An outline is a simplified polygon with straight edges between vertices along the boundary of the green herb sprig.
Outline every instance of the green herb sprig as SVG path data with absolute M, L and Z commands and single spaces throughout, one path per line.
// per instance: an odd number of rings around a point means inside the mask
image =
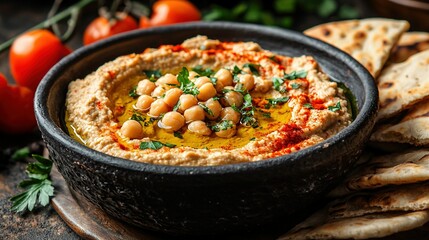
M 186 67 L 182 67 L 182 70 L 178 73 L 177 80 L 178 80 L 180 84 L 179 88 L 186 94 L 190 94 L 194 95 L 194 96 L 199 94 L 199 91 L 195 85 L 189 78 L 189 72 L 187 68 Z
M 150 149 L 157 150 L 163 147 L 164 146 L 171 148 L 173 148 L 177 145 L 168 143 L 164 143 L 157 141 L 144 141 L 146 142 L 141 142 L 139 147 L 141 150 Z
M 152 82 L 156 82 L 158 78 L 159 78 L 163 75 L 162 74 L 160 70 L 143 70 L 143 71 L 149 79 Z
M 332 111 L 333 112 L 339 111 L 341 108 L 340 102 L 337 102 L 335 106 L 328 106 L 328 110 Z
M 53 162 L 49 159 L 43 157 L 39 155 L 32 155 L 36 162 L 28 164 L 26 171 L 29 178 L 24 180 L 17 185 L 25 191 L 11 198 L 10 201 L 12 201 L 12 206 L 11 210 L 16 212 L 31 211 L 35 208 L 36 205 L 40 204 L 41 206 L 45 206 L 49 204 L 49 200 L 54 194 L 54 188 L 50 179 L 50 173 L 52 168 Z

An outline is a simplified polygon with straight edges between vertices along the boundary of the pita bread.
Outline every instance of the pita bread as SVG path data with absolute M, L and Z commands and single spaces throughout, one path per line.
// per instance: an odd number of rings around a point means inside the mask
M 374 132 L 371 137 L 371 141 L 376 142 L 386 142 L 405 143 L 412 144 L 418 146 L 429 146 L 429 100 L 425 100 L 419 103 L 412 107 L 408 113 L 396 124 L 390 124 L 382 125 L 376 130 Z
M 278 238 L 280 240 L 321 239 L 362 239 L 383 237 L 391 235 L 398 232 L 410 230 L 421 226 L 429 221 L 429 211 L 426 210 L 413 212 L 394 212 L 374 214 L 351 218 L 337 219 L 331 219 L 325 215 L 327 213 L 322 210 L 309 218 L 286 234 Z
M 429 50 L 427 50 L 414 55 L 404 62 L 403 63 L 393 64 L 385 68 L 378 79 L 378 84 L 380 107 L 377 117 L 377 120 L 379 120 L 391 117 L 406 109 L 410 108 L 412 105 L 429 97 Z
M 389 19 L 370 18 L 361 20 L 351 20 L 328 23 L 316 26 L 305 31 L 304 34 L 321 40 L 333 45 L 346 52 L 352 56 L 368 69 L 375 79 L 376 78 L 390 54 L 391 50 L 398 40 L 402 33 L 408 30 L 410 24 L 406 21 L 395 20 Z
M 392 211 L 416 211 L 429 209 L 429 183 L 424 184 L 404 185 L 403 186 L 386 189 L 373 193 L 358 193 L 341 200 L 337 200 L 329 204 L 328 211 L 329 215 L 335 218 L 356 217 L 372 213 L 376 213 Z
M 418 149 L 397 153 L 374 157 L 363 166 L 355 170 L 352 174 L 347 177 L 345 181 L 329 193 L 328 196 L 333 197 L 343 196 L 356 191 L 364 189 L 372 189 L 390 185 L 398 185 L 421 182 L 429 180 L 429 149 Z
M 402 62 L 406 60 L 411 56 L 419 52 L 429 49 L 429 33 L 425 32 L 407 32 L 402 35 L 397 44 L 392 51 L 389 60 L 390 63 L 397 63 Z

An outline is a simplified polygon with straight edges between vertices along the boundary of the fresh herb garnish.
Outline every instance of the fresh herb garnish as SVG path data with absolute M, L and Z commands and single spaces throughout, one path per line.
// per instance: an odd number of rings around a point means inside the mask
M 270 56 L 269 59 L 274 62 L 280 64 L 280 62 L 278 58 L 276 57 L 278 56 L 272 55 L 274 56 Z
M 263 112 L 262 110 L 261 115 L 266 118 L 271 118 L 271 114 L 268 112 Z
M 216 96 L 212 98 L 214 101 L 219 101 L 220 99 L 220 97 L 218 96 Z
M 304 106 L 303 107 L 310 109 L 313 109 L 313 107 L 311 103 L 306 103 L 302 105 Z
M 145 142 L 141 142 L 139 147 L 141 150 L 150 149 L 157 150 L 163 147 L 164 146 L 171 148 L 174 148 L 176 145 L 168 143 L 164 143 L 157 141 L 147 141 Z
M 287 97 L 279 97 L 281 98 L 266 99 L 268 102 L 269 103 L 265 105 L 265 109 L 266 107 L 267 109 L 274 105 L 276 105 L 280 103 L 285 103 L 291 98 Z
M 177 131 L 173 133 L 174 137 L 181 139 L 183 139 L 183 135 L 179 132 L 178 133 Z
M 291 73 L 287 74 L 285 73 L 283 77 L 283 79 L 288 80 L 294 80 L 298 78 L 305 78 L 307 75 L 307 71 L 303 70 L 300 70 L 296 71 L 292 71 Z
M 133 86 L 131 90 L 129 91 L 128 95 L 133 98 L 135 98 L 139 97 L 139 96 L 136 91 L 137 87 L 138 86 Z
M 341 108 L 340 102 L 336 102 L 338 103 L 334 106 L 328 106 L 328 110 L 335 112 L 340 110 Z
M 287 92 L 286 91 L 286 87 L 284 85 L 284 79 L 277 77 L 273 77 L 272 82 L 273 80 L 273 85 L 274 89 L 280 92 L 281 93 Z
M 199 94 L 199 90 L 198 90 L 193 82 L 189 80 L 189 72 L 187 68 L 186 67 L 182 67 L 182 70 L 178 73 L 177 80 L 179 81 L 180 85 L 180 89 L 186 94 L 190 94 L 194 95 L 194 96 Z
M 235 65 L 233 68 L 232 73 L 234 76 L 242 73 L 242 71 L 239 67 Z
M 301 84 L 296 83 L 292 83 L 291 86 L 293 89 L 299 89 L 301 86 Z
M 198 105 L 202 108 L 203 108 L 204 111 L 211 116 L 214 116 L 213 112 L 212 111 L 212 110 L 202 103 L 198 103 Z
M 246 63 L 242 66 L 244 67 L 248 67 L 252 73 L 252 74 L 256 76 L 260 76 L 259 71 L 259 69 L 260 65 L 258 64 L 248 63 Z
M 180 99 L 175 105 L 173 108 L 173 111 L 177 111 L 180 107 L 181 104 Z
M 157 70 L 143 70 L 143 72 L 144 72 L 151 82 L 156 82 L 158 78 L 160 78 L 162 75 L 161 71 Z
M 254 137 L 250 138 L 250 141 L 255 141 L 256 139 L 257 138 Z
M 214 72 L 213 70 L 209 68 L 203 69 L 204 68 L 200 65 L 193 67 L 192 70 L 194 71 L 200 76 L 205 76 L 210 77 Z
M 32 211 L 37 204 L 44 206 L 48 205 L 50 197 L 54 195 L 54 188 L 50 179 L 49 175 L 51 171 L 53 162 L 50 160 L 38 155 L 32 155 L 36 162 L 28 164 L 26 172 L 29 178 L 19 183 L 19 187 L 25 189 L 25 191 L 11 198 L 10 201 L 13 201 L 11 211 L 21 212 L 27 210 Z
M 131 117 L 130 119 L 133 120 L 140 122 L 144 122 L 145 120 L 141 115 L 134 113 Z
M 244 100 L 242 108 L 240 109 L 240 113 L 242 114 L 240 122 L 244 125 L 254 127 L 252 128 L 256 128 L 260 125 L 259 124 L 257 120 L 254 116 L 255 108 L 252 103 L 252 99 L 251 95 L 247 93 L 248 94 L 244 95 Z
M 30 151 L 29 147 L 23 147 L 23 148 L 16 150 L 11 157 L 12 160 L 17 161 L 22 160 L 28 157 L 29 157 L 30 153 Z
M 217 83 L 217 81 L 218 79 L 215 77 L 210 77 L 210 80 L 215 87 Z
M 233 127 L 234 125 L 232 121 L 228 120 L 222 120 L 222 121 L 212 126 L 211 128 L 214 132 L 218 132 L 221 131 L 226 130 Z

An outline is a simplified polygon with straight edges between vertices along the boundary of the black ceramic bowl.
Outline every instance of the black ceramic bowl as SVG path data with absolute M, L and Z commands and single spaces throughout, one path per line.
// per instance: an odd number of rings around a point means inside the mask
M 331 46 L 296 32 L 253 25 L 221 22 L 217 23 L 207 23 L 201 22 L 130 32 L 77 50 L 54 66 L 44 78 L 36 92 L 35 108 L 37 120 L 51 157 L 70 187 L 112 216 L 143 228 L 177 234 L 209 234 L 252 229 L 279 221 L 296 222 L 305 210 L 310 208 L 343 176 L 356 160 L 372 129 L 377 108 L 378 96 L 372 77 L 362 66 L 346 54 Z M 64 109 L 67 86 L 71 81 L 85 76 L 107 61 L 111 60 L 118 56 L 135 52 L 141 52 L 148 47 L 157 47 L 162 44 L 177 44 L 188 38 L 197 35 L 206 35 L 211 38 L 229 41 L 255 41 L 264 48 L 279 53 L 293 56 L 312 55 L 317 59 L 323 69 L 333 79 L 345 83 L 357 98 L 358 114 L 353 123 L 336 135 L 319 144 L 292 154 L 256 162 L 231 165 L 204 167 L 185 167 L 154 165 L 136 162 L 110 156 L 93 150 L 73 140 L 68 134 L 64 124 Z

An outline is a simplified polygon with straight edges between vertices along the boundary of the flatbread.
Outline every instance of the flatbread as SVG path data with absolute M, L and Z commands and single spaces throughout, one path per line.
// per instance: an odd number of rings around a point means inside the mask
M 421 226 L 429 221 L 429 211 L 425 210 L 412 212 L 394 212 L 374 214 L 351 218 L 337 219 L 330 219 L 326 214 L 326 210 L 323 210 L 311 216 L 307 220 L 293 228 L 290 232 L 278 238 L 280 240 L 291 240 L 314 239 L 362 239 L 382 237 L 388 236 L 398 232 L 410 230 Z
M 360 190 L 377 188 L 389 185 L 398 185 L 422 182 L 429 180 L 429 149 L 414 149 L 403 152 L 379 156 L 374 157 L 361 167 L 357 169 L 347 177 L 345 181 L 330 192 L 327 196 L 334 197 L 343 196 L 356 191 Z
M 397 186 L 379 191 L 375 192 L 357 193 L 340 200 L 336 200 L 329 205 L 328 210 L 329 215 L 333 218 L 341 218 L 362 216 L 368 214 L 392 211 L 416 211 L 429 209 L 429 183 L 417 184 Z
M 411 56 L 419 52 L 429 49 L 429 33 L 425 32 L 407 32 L 402 35 L 397 44 L 393 49 L 391 54 L 389 58 L 389 63 L 397 63 L 402 62 L 406 60 Z
M 409 108 L 413 105 L 429 97 L 429 49 L 412 56 L 406 61 L 402 63 L 393 64 L 385 68 L 378 79 L 379 101 L 380 108 L 376 119 L 379 120 L 392 117 L 404 110 Z
M 359 20 L 349 20 L 336 22 L 332 22 L 316 26 L 304 31 L 304 34 L 321 40 L 333 45 L 346 52 L 352 56 L 368 69 L 375 79 L 379 74 L 390 54 L 391 50 L 399 39 L 402 33 L 408 30 L 410 24 L 406 21 L 377 18 L 370 18 Z
M 376 142 L 404 143 L 411 144 L 418 146 L 429 146 L 429 101 L 428 99 L 419 103 L 412 107 L 409 111 L 398 123 L 394 124 L 387 124 L 379 126 L 374 132 L 371 137 L 371 141 Z

